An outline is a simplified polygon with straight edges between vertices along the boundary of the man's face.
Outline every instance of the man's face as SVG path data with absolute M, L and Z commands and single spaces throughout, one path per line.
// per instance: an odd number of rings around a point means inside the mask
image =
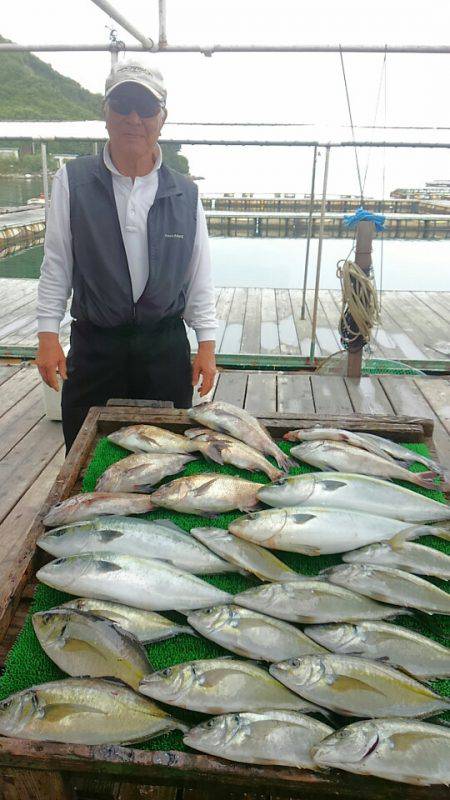
M 136 157 L 141 157 L 153 151 L 165 119 L 166 113 L 157 100 L 149 91 L 134 83 L 124 83 L 111 92 L 105 106 L 105 113 L 106 125 L 113 148 L 124 155 L 132 155 Z

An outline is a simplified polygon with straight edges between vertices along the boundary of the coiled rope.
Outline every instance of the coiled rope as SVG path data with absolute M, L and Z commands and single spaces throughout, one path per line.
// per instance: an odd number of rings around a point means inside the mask
M 365 273 L 357 264 L 346 258 L 337 263 L 337 276 L 340 281 L 342 293 L 342 300 L 339 327 L 342 344 L 345 349 L 354 350 L 360 349 L 370 341 L 371 329 L 379 322 L 379 305 L 376 288 L 370 275 Z

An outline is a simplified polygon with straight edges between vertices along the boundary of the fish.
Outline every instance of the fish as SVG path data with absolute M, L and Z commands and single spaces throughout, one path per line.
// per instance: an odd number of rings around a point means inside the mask
M 175 453 L 168 454 L 156 452 L 157 453 L 138 453 L 128 456 L 113 464 L 103 473 L 97 482 L 95 489 L 102 492 L 149 492 L 158 483 L 166 477 L 181 472 L 189 461 L 195 460 L 195 456 L 184 455 Z
M 37 541 L 40 547 L 56 557 L 66 557 L 88 552 L 100 554 L 105 552 L 158 559 L 162 559 L 176 568 L 197 574 L 211 574 L 234 571 L 234 567 L 213 553 L 170 520 L 147 520 L 129 517 L 111 515 L 80 523 L 76 523 L 48 531 Z
M 432 472 L 413 473 L 393 461 L 346 443 L 323 440 L 302 443 L 291 448 L 290 454 L 299 460 L 325 471 L 332 470 L 347 473 L 358 473 L 388 479 L 395 479 L 408 481 L 427 489 L 437 489 L 435 482 L 436 474 Z
M 244 410 L 233 405 L 222 401 L 202 403 L 188 410 L 189 417 L 194 421 L 214 430 L 224 433 L 244 442 L 251 447 L 258 450 L 266 455 L 274 457 L 279 467 L 287 472 L 293 461 L 275 444 L 266 430 L 257 419 Z
M 413 523 L 442 521 L 450 519 L 450 506 L 388 481 L 369 476 L 349 473 L 321 472 L 286 476 L 270 484 L 264 485 L 258 492 L 258 498 L 264 503 L 273 507 L 281 507 L 303 505 L 326 508 L 352 509 L 366 513 L 398 519 Z
M 362 775 L 369 775 L 409 784 L 425 786 L 436 784 L 450 785 L 450 732 L 442 726 L 410 719 L 400 720 L 390 718 L 356 722 L 334 733 L 311 748 L 311 755 L 317 765 L 322 768 L 331 767 Z
M 199 660 L 173 665 L 144 677 L 140 685 L 140 692 L 156 700 L 182 708 L 212 714 L 220 714 L 228 712 L 278 710 L 317 711 L 318 707 L 300 698 L 269 675 L 267 671 L 250 662 L 236 660 L 229 658 Z
M 147 513 L 153 509 L 153 504 L 149 497 L 141 495 L 129 493 L 86 492 L 68 498 L 55 504 L 48 512 L 43 520 L 43 524 L 48 527 L 59 526 L 74 522 L 89 520 L 101 515 L 123 515 Z
M 240 593 L 234 596 L 233 603 L 288 621 L 313 624 L 327 622 L 356 621 L 366 619 L 382 619 L 406 613 L 404 608 L 376 603 L 359 594 L 323 581 L 313 579 L 300 582 L 264 584 Z
M 45 652 L 60 669 L 73 677 L 109 677 L 121 680 L 137 691 L 141 679 L 151 668 L 142 644 L 131 634 L 109 620 L 78 610 L 61 607 L 33 614 L 32 619 L 33 628 L 41 646 Z
M 157 613 L 135 608 L 117 603 L 87 598 L 77 598 L 62 604 L 61 608 L 71 608 L 90 613 L 90 614 L 108 619 L 119 625 L 122 629 L 131 633 L 143 644 L 166 640 L 181 634 L 188 634 L 195 635 L 193 629 L 187 625 L 178 624 Z
M 220 455 L 216 450 L 213 443 L 191 440 L 184 436 L 156 426 L 142 424 L 124 427 L 108 435 L 108 439 L 119 446 L 136 453 L 188 454 L 199 452 L 214 461 L 221 463 Z
M 330 508 L 318 508 L 307 506 L 293 506 L 250 513 L 246 516 L 235 519 L 229 525 L 230 532 L 243 539 L 273 549 L 315 556 L 346 552 L 374 542 L 392 539 L 399 532 L 407 529 L 408 524 L 402 521 L 368 514 L 359 511 Z
M 262 580 L 280 582 L 287 581 L 302 580 L 303 576 L 293 570 L 270 552 L 264 548 L 236 537 L 224 529 L 212 527 L 193 527 L 190 534 L 208 547 L 219 556 L 227 560 L 237 568 L 252 573 Z
M 285 434 L 283 438 L 289 441 L 310 441 L 325 440 L 343 442 L 368 451 L 385 458 L 400 461 L 405 465 L 415 463 L 421 463 L 437 474 L 446 475 L 447 471 L 445 467 L 432 459 L 417 453 L 402 445 L 380 436 L 367 433 L 348 431 L 342 429 L 315 427 L 313 428 L 295 430 Z
M 420 575 L 427 575 L 450 580 L 450 556 L 434 548 L 415 543 L 405 542 L 401 535 L 394 537 L 391 541 L 377 544 L 373 544 L 358 550 L 343 555 L 343 561 L 350 563 L 364 563 L 392 567 Z
M 329 569 L 324 572 L 328 581 L 343 588 L 351 586 L 353 590 L 373 599 L 418 609 L 429 614 L 437 613 L 446 615 L 450 615 L 450 594 L 440 589 L 424 579 L 405 571 L 388 567 L 383 567 L 370 564 L 341 564 Z
M 324 655 L 306 655 L 274 664 L 269 667 L 270 674 L 290 689 L 310 701 L 344 716 L 369 717 L 398 717 L 423 718 L 450 709 L 450 698 L 442 697 L 410 676 L 378 662 L 346 655 L 326 654 Z
M 220 590 L 191 574 L 175 568 L 160 560 L 111 553 L 87 554 L 57 559 L 41 567 L 36 576 L 40 581 L 50 586 L 74 595 L 82 595 L 88 598 L 112 601 L 151 611 L 192 609 L 230 602 L 233 596 Z
M 246 658 L 271 662 L 286 659 L 294 656 L 326 651 L 322 647 L 306 636 L 297 628 L 285 622 L 254 611 L 231 604 L 193 611 L 188 616 L 188 623 L 203 636 L 236 654 Z
M 427 680 L 450 677 L 450 649 L 412 630 L 389 623 L 364 621 L 351 624 L 337 624 L 306 626 L 303 632 L 326 649 L 343 655 L 347 654 L 372 659 L 380 659 L 389 665 L 400 669 L 419 679 Z
M 156 506 L 160 506 L 180 512 L 204 516 L 213 516 L 237 509 L 244 511 L 255 507 L 259 503 L 256 493 L 263 484 L 224 474 L 210 473 L 200 473 L 176 479 L 164 485 L 151 494 L 152 503 Z
M 274 466 L 263 456 L 261 452 L 236 439 L 218 432 L 205 429 L 192 429 L 198 434 L 188 437 L 200 441 L 212 442 L 220 453 L 223 463 L 227 463 L 242 469 L 250 471 L 261 471 L 267 475 L 272 481 L 280 477 L 284 474 L 282 470 L 278 469 Z
M 188 727 L 148 700 L 122 684 L 100 679 L 69 678 L 30 687 L 14 694 L 0 702 L 0 734 L 4 736 L 34 740 L 89 745 L 132 744 L 148 740 L 157 735 L 177 729 L 187 732 Z
M 222 758 L 243 763 L 281 765 L 313 770 L 316 766 L 310 755 L 310 748 L 335 732 L 331 727 L 308 716 L 292 711 L 267 710 L 261 713 L 245 713 L 221 715 L 210 719 L 190 729 L 183 739 L 185 744 L 197 750 Z

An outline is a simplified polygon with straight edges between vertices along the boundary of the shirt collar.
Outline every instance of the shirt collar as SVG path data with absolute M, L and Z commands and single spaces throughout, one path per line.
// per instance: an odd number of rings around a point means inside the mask
M 122 177 L 126 177 L 117 169 L 112 161 L 109 150 L 109 144 L 110 143 L 106 142 L 103 149 L 103 158 L 105 165 L 113 175 L 116 175 Z M 144 176 L 139 177 L 148 177 L 155 174 L 160 168 L 162 163 L 162 153 L 160 145 L 157 142 L 156 146 L 157 150 L 157 156 L 155 164 L 151 172 Z

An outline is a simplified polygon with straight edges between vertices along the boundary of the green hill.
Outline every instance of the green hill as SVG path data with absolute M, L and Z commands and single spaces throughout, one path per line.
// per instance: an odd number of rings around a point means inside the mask
M 0 72 L 2 77 L 0 83 L 0 120 L 77 120 L 101 118 L 101 95 L 91 93 L 75 81 L 60 74 L 42 60 L 27 52 L 1 52 L 0 57 Z M 0 36 L 0 42 L 10 41 Z

